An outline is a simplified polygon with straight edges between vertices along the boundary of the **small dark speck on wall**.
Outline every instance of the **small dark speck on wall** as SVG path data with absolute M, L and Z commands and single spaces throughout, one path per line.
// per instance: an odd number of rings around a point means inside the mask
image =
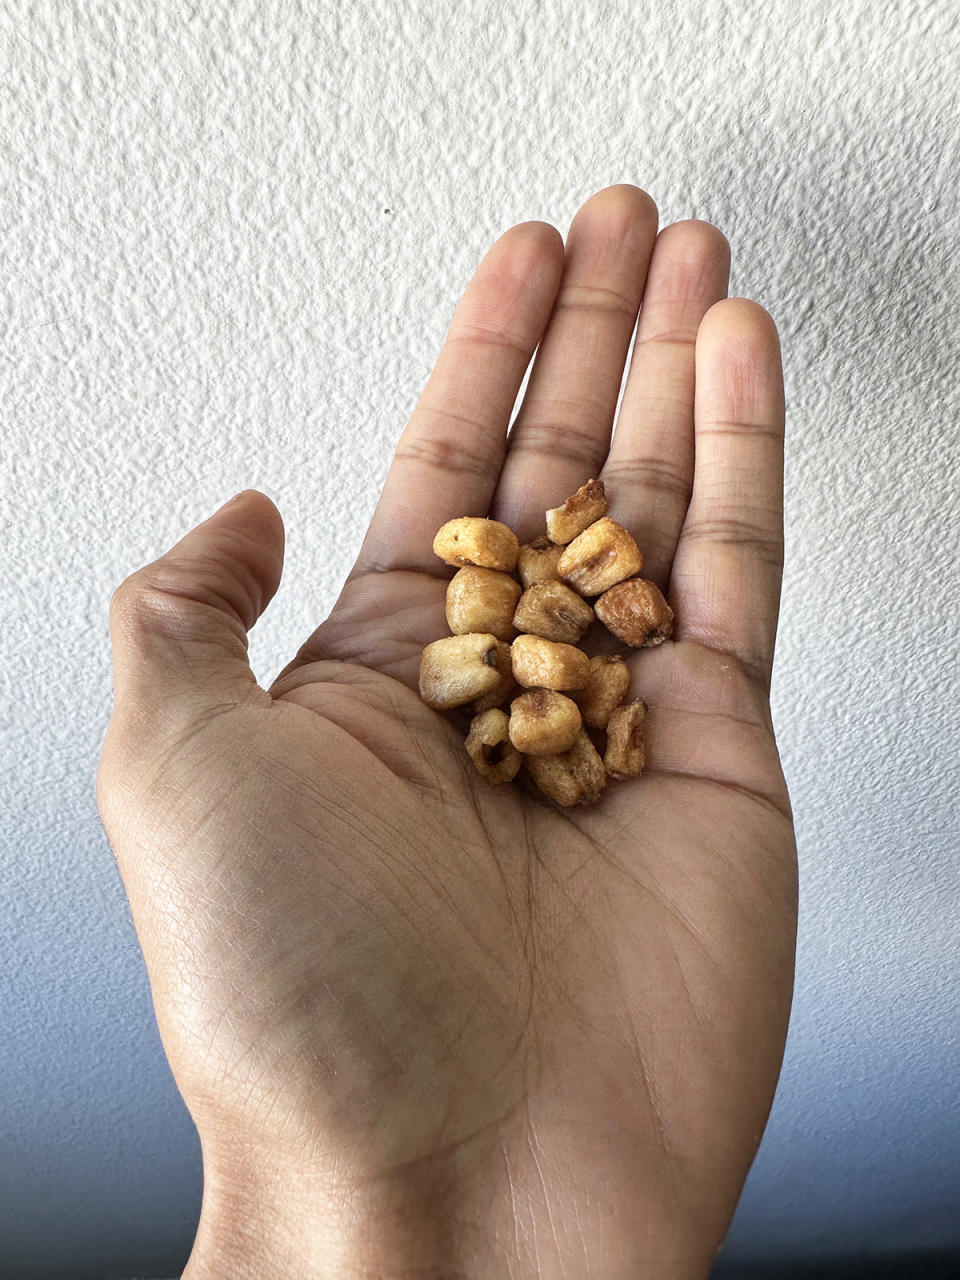
M 389 214 L 393 211 L 392 210 L 388 208 L 384 208 L 384 211 L 383 209 L 384 214 Z

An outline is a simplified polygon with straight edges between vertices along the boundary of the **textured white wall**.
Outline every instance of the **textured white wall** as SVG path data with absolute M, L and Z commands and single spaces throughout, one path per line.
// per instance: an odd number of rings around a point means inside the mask
M 0 1273 L 12 1276 L 173 1272 L 186 1257 L 200 1200 L 196 1138 L 161 1055 L 140 953 L 94 803 L 94 768 L 111 700 L 106 614 L 112 587 L 239 489 L 259 486 L 280 505 L 288 529 L 284 585 L 251 639 L 254 668 L 268 681 L 330 605 L 369 515 L 394 441 L 427 377 L 460 292 L 489 243 L 514 222 L 537 217 L 566 230 L 575 208 L 599 186 L 633 181 L 657 200 L 663 224 L 692 215 L 715 222 L 733 243 L 731 294 L 757 298 L 780 326 L 787 384 L 787 564 L 773 708 L 798 822 L 802 896 L 797 992 L 782 1087 L 725 1252 L 732 1260 L 960 1243 L 957 735 L 958 174 L 960 34 L 953 0 L 806 6 L 794 0 L 428 3 L 24 3 L 0 2 L 3 510 L 0 940 Z

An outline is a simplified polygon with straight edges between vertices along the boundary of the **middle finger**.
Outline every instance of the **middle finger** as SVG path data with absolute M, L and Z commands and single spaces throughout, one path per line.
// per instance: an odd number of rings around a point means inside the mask
M 595 193 L 576 213 L 567 236 L 564 273 L 550 321 L 531 369 L 527 391 L 507 441 L 507 453 L 490 515 L 508 524 L 524 542 L 544 530 L 544 509 L 558 505 L 587 479 L 598 476 L 606 456 L 628 351 L 636 321 L 658 224 L 658 209 L 649 195 L 631 184 L 618 184 Z

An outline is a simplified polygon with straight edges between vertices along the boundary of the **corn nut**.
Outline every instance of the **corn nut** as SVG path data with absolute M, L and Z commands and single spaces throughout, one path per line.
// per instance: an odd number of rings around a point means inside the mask
M 537 635 L 552 641 L 575 645 L 593 621 L 593 610 L 587 602 L 569 587 L 558 581 L 548 581 L 528 587 L 519 598 L 512 621 L 518 631 Z
M 602 517 L 580 534 L 568 545 L 558 561 L 558 572 L 561 579 L 584 596 L 596 596 L 606 591 L 615 584 L 639 572 L 642 565 L 642 557 L 635 541 L 628 531 L 608 517 Z
M 606 772 L 614 778 L 624 778 L 640 775 L 645 765 L 645 748 L 644 725 L 646 714 L 646 705 L 639 699 L 614 708 L 607 726 L 607 739 L 604 760 Z
M 547 536 L 556 544 L 568 544 L 589 526 L 605 515 L 608 507 L 603 482 L 592 478 L 565 501 L 561 507 L 546 510 Z
M 552 756 L 525 755 L 524 763 L 531 777 L 541 791 L 559 805 L 564 807 L 597 802 L 607 782 L 607 775 L 603 762 L 585 731 L 581 729 L 572 747 L 563 753 Z
M 537 687 L 562 690 L 582 688 L 586 684 L 589 674 L 589 659 L 585 653 L 571 645 L 549 641 L 535 635 L 521 634 L 512 642 L 511 651 L 513 674 L 518 683 L 528 688 Z
M 521 586 L 506 572 L 468 565 L 461 568 L 448 583 L 446 594 L 446 621 L 452 633 L 459 634 L 484 632 L 494 634 L 499 640 L 508 641 L 516 634 L 512 619 L 521 594 Z
M 433 543 L 434 553 L 447 564 L 458 566 L 472 565 L 509 572 L 515 568 L 520 545 L 515 534 L 504 523 L 480 517 L 461 517 L 447 522 L 438 530 Z
M 428 644 L 422 652 L 419 676 L 419 691 L 423 702 L 437 710 L 444 710 L 465 704 L 492 690 L 500 681 L 501 677 L 496 666 L 498 640 L 493 634 L 479 633 L 446 637 Z
M 635 647 L 651 647 L 659 644 L 672 635 L 674 614 L 656 584 L 641 578 L 631 578 L 609 588 L 595 603 L 596 615 L 610 631 L 626 644 Z
M 487 783 L 492 786 L 511 781 L 520 769 L 522 761 L 520 753 L 510 740 L 508 732 L 509 718 L 505 712 L 498 708 L 492 708 L 474 717 L 466 738 L 466 749 L 477 770 Z
M 517 570 L 524 588 L 528 588 L 539 583 L 558 579 L 557 564 L 564 548 L 551 542 L 547 537 L 539 536 L 530 543 L 520 546 L 517 563 Z
M 581 714 L 575 702 L 561 693 L 551 689 L 540 688 L 524 693 L 511 703 L 509 722 L 509 735 L 511 743 L 522 753 L 532 755 L 555 755 L 568 750 L 573 744 L 581 729 Z
M 584 724 L 594 729 L 605 729 L 613 709 L 618 706 L 630 685 L 630 675 L 621 655 L 599 655 L 590 659 L 590 667 L 587 685 L 573 695 L 580 709 Z

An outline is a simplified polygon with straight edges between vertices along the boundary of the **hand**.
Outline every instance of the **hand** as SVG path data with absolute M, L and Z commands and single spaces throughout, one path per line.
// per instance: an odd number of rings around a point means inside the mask
M 366 539 L 334 609 L 267 691 L 247 664 L 246 635 L 278 587 L 283 555 L 282 519 L 265 495 L 246 491 L 121 585 L 110 606 L 116 697 L 98 774 L 98 801 L 143 945 L 164 1049 L 201 1139 L 206 1186 L 188 1277 L 479 1277 L 704 1278 L 721 1244 L 764 1127 L 780 1067 L 791 999 L 796 930 L 796 859 L 790 807 L 773 735 L 768 698 L 782 571 L 783 388 L 777 331 L 766 310 L 745 298 L 726 299 L 730 246 L 709 223 L 682 221 L 657 234 L 658 209 L 642 190 L 623 184 L 599 191 L 578 211 L 566 240 L 541 221 L 515 225 L 489 249 L 457 308 L 441 355 L 400 441 Z M 605 479 L 613 517 L 631 529 L 677 616 L 674 640 L 630 657 L 634 695 L 648 703 L 648 766 L 642 778 L 612 784 L 596 806 L 560 810 L 512 785 L 491 789 L 475 773 L 453 724 L 420 702 L 416 689 L 421 648 L 443 634 L 447 570 L 431 552 L 434 531 L 452 516 L 492 514 L 527 539 L 542 530 L 543 514 L 592 475 Z M 639 331 L 612 443 L 611 427 L 640 300 Z M 524 372 L 539 343 L 527 393 L 508 439 L 507 428 Z

